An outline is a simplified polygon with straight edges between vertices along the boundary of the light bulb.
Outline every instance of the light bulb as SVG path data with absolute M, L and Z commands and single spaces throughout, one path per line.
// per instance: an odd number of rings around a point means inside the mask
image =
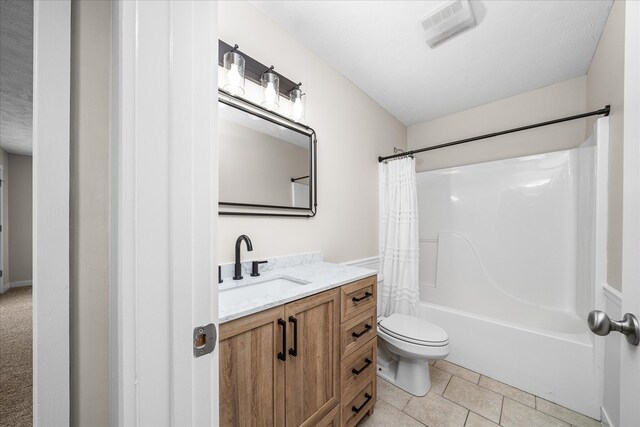
M 289 98 L 293 103 L 290 118 L 294 121 L 299 122 L 304 119 L 305 108 L 302 91 L 300 87 L 302 83 L 298 83 L 289 93 Z
M 240 82 L 241 78 L 238 66 L 237 64 L 231 64 L 229 71 L 228 69 L 227 77 L 229 84 L 232 85 L 237 86 Z
M 245 83 L 245 61 L 243 57 L 234 50 L 237 49 L 237 44 L 233 50 L 224 54 L 223 60 L 224 68 L 226 69 L 225 78 L 223 89 L 235 96 L 240 96 L 244 95 L 245 91 L 244 87 Z
M 227 83 L 224 88 L 234 95 L 243 95 L 244 91 L 242 87 L 242 76 L 241 76 L 238 64 L 232 63 L 227 73 Z
M 279 99 L 279 79 L 277 75 L 270 70 L 274 70 L 272 65 L 261 77 L 261 83 L 263 87 L 264 91 L 264 97 L 262 102 L 262 106 L 270 110 L 274 111 L 278 109 L 279 105 L 278 103 Z
M 296 98 L 296 99 L 292 108 L 292 116 L 293 120 L 298 121 L 302 118 L 303 114 L 303 107 L 302 103 L 301 98 Z
M 270 102 L 275 102 L 276 96 L 276 92 L 273 83 L 270 82 L 265 89 L 265 101 Z
M 265 90 L 265 106 L 266 106 L 271 109 L 277 108 L 278 105 L 277 102 L 278 95 L 272 82 L 268 82 L 266 87 Z

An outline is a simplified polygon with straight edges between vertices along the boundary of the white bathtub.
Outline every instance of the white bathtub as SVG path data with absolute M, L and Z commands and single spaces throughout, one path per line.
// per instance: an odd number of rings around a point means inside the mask
M 601 402 L 600 389 L 601 388 L 597 353 L 592 336 L 586 331 L 579 333 L 553 332 L 508 322 L 439 305 L 421 302 L 419 316 L 443 327 L 449 335 L 450 353 L 448 360 L 584 414 L 599 419 Z
M 514 318 L 510 321 L 500 320 L 487 316 L 422 301 L 419 307 L 419 316 L 444 328 L 450 336 L 450 353 L 448 360 L 584 414 L 599 419 L 602 400 L 602 354 L 602 348 L 597 346 L 592 335 L 584 328 L 575 324 L 571 318 L 568 322 L 555 322 L 551 324 L 568 326 L 568 329 L 553 331 L 543 328 L 549 324 L 546 320 L 536 327 L 526 323 L 541 318 L 528 315 Z M 344 263 L 378 271 L 378 256 Z M 378 274 L 378 286 L 382 285 L 383 277 Z M 579 332 L 574 331 L 576 327 L 581 328 Z
M 417 178 L 420 215 L 420 317 L 437 324 L 448 332 L 451 351 L 448 360 L 599 420 L 603 396 L 603 346 L 587 328 L 586 314 L 594 308 L 602 309 L 601 288 L 606 279 L 606 191 L 608 140 L 608 118 L 597 120 L 593 136 L 577 149 L 418 173 Z

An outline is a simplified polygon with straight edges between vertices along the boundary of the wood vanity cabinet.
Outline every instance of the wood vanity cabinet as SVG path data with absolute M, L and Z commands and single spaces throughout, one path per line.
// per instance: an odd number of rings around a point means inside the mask
M 282 351 L 282 343 L 284 307 L 280 306 L 220 325 L 219 362 L 219 383 L 220 393 L 219 402 L 220 426 L 283 426 L 285 418 L 284 381 L 284 362 L 278 359 L 278 353 Z
M 376 373 L 377 365 L 377 276 L 372 276 L 341 287 L 341 360 L 341 387 L 342 391 L 341 404 L 341 426 L 353 427 L 367 414 L 373 414 L 377 393 L 377 377 Z
M 285 366 L 285 379 L 286 397 L 285 402 L 286 426 L 315 426 L 319 420 L 340 402 L 341 393 L 340 386 L 340 289 L 333 289 L 285 305 L 285 316 L 289 323 L 288 342 L 291 347 Z
M 222 324 L 220 330 L 220 426 L 353 426 L 367 413 L 373 413 L 376 389 L 376 276 L 365 279 Z M 345 300 L 349 300 L 349 309 L 345 311 Z

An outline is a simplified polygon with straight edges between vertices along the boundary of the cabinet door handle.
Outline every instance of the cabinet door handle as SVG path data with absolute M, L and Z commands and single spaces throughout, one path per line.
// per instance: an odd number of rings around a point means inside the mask
M 360 332 L 353 332 L 352 335 L 354 338 L 358 338 L 365 334 L 370 330 L 372 329 L 372 326 L 368 324 L 365 324 L 364 328 L 365 329 Z
M 278 319 L 278 324 L 282 326 L 283 330 L 282 341 L 282 352 L 279 352 L 277 356 L 278 360 L 286 361 L 286 322 L 282 319 Z
M 352 297 L 352 301 L 357 303 L 358 302 L 365 300 L 372 297 L 374 295 L 370 292 L 365 292 L 365 294 L 361 297 Z
M 353 374 L 358 375 L 360 374 L 372 364 L 372 362 L 370 359 L 366 358 L 365 360 L 365 364 L 362 368 L 358 369 L 353 368 L 352 371 Z
M 293 346 L 294 347 L 289 349 L 289 353 L 290 355 L 295 357 L 297 356 L 298 342 L 298 321 L 295 317 L 291 316 L 288 319 L 290 323 L 293 323 L 293 338 L 294 342 Z
M 358 413 L 368 404 L 372 397 L 370 394 L 366 393 L 365 394 L 365 400 L 359 407 L 353 406 L 352 407 L 352 411 L 356 413 L 357 414 Z

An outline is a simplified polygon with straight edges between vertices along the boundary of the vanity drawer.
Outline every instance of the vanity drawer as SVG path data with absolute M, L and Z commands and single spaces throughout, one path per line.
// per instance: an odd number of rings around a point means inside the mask
M 341 288 L 341 321 L 343 322 L 376 306 L 377 292 L 377 275 L 375 275 L 346 285 Z
M 341 366 L 342 388 L 345 394 L 351 393 L 353 389 L 361 386 L 373 372 L 374 376 L 377 368 L 377 350 L 376 345 L 377 341 L 375 338 L 369 340 L 365 345 L 343 360 Z
M 371 339 L 377 335 L 376 310 L 375 306 L 364 313 L 341 324 L 342 354 L 342 358 L 344 359 L 363 346 L 368 343 Z
M 370 411 L 372 413 L 376 398 L 376 376 L 374 372 L 373 376 L 370 374 L 367 381 L 359 388 L 355 389 L 355 392 L 343 398 L 342 403 L 342 416 L 343 426 L 350 427 L 354 426 Z

